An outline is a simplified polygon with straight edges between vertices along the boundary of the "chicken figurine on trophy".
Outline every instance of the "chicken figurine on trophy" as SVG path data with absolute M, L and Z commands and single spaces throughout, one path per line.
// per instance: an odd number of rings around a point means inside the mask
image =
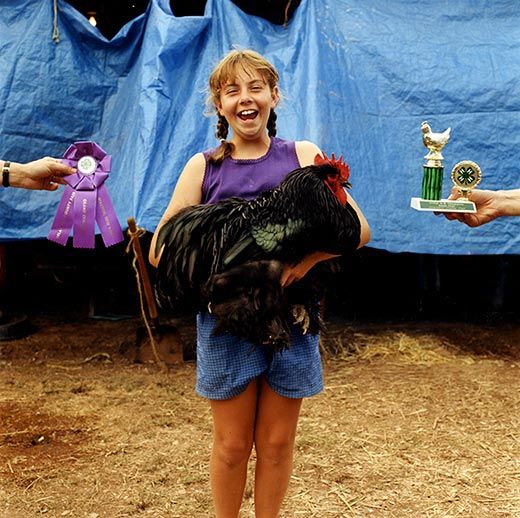
M 421 126 L 423 144 L 428 150 L 428 154 L 423 157 L 427 160 L 423 167 L 423 176 L 421 198 L 416 197 L 411 199 L 411 207 L 420 211 L 447 212 L 476 213 L 475 204 L 468 199 L 472 190 L 480 182 L 481 176 L 480 168 L 476 163 L 469 161 L 463 161 L 456 164 L 452 170 L 451 177 L 454 185 L 458 187 L 461 197 L 456 200 L 441 199 L 444 169 L 442 162 L 444 158 L 441 152 L 450 139 L 451 127 L 440 133 L 433 133 L 429 124 L 426 120 Z

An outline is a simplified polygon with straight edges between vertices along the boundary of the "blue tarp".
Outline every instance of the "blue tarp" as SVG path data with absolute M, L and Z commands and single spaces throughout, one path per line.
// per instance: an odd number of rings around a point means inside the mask
M 113 169 L 107 185 L 123 228 L 129 215 L 135 217 L 139 225 L 153 231 L 162 215 L 183 165 L 192 154 L 215 145 L 215 119 L 204 115 L 206 81 L 212 66 L 233 46 L 255 49 L 272 61 L 279 70 L 284 101 L 278 110 L 278 135 L 284 138 L 312 140 L 327 153 L 344 154 L 351 167 L 352 192 L 373 228 L 371 246 L 389 251 L 446 254 L 520 254 L 520 218 L 506 218 L 475 229 L 409 208 L 411 196 L 420 196 L 423 158 L 427 151 L 422 145 L 420 124 L 427 119 L 435 132 L 452 127 L 451 142 L 444 148 L 445 166 L 444 197 L 450 192 L 449 170 L 463 158 L 477 162 L 483 170 L 482 188 L 520 188 L 520 11 L 516 0 L 443 0 L 433 3 L 420 0 L 303 0 L 286 28 L 244 13 L 229 0 L 208 0 L 204 17 L 173 17 L 167 0 L 152 0 L 145 14 L 125 25 L 110 42 L 66 1 L 59 0 L 57 20 L 60 42 L 53 43 L 53 2 L 37 0 L 0 0 L 0 158 L 26 162 L 44 155 L 61 156 L 72 141 L 94 140 L 113 156 Z M 45 238 L 50 228 L 61 194 L 0 188 L 0 240 Z

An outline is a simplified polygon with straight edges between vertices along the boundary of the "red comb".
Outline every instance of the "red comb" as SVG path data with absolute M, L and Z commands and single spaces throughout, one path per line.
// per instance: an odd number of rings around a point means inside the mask
M 329 164 L 336 168 L 340 173 L 341 180 L 346 181 L 348 180 L 350 175 L 350 171 L 349 167 L 347 163 L 343 161 L 343 157 L 341 155 L 337 160 L 335 157 L 334 152 L 329 159 L 325 153 L 323 153 L 323 156 L 316 154 L 314 161 L 315 165 L 325 164 Z

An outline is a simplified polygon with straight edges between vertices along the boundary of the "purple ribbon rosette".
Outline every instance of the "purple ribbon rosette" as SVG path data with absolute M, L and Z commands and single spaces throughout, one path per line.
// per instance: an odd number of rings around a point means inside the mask
M 124 240 L 121 227 L 115 213 L 105 182 L 108 178 L 111 167 L 111 157 L 96 143 L 89 141 L 82 141 L 71 144 L 65 153 L 62 162 L 76 169 L 77 173 L 63 177 L 66 183 L 65 190 L 59 205 L 48 239 L 62 245 L 66 245 L 69 234 L 73 230 L 73 248 L 95 248 L 95 223 L 99 227 L 105 246 L 111 246 Z

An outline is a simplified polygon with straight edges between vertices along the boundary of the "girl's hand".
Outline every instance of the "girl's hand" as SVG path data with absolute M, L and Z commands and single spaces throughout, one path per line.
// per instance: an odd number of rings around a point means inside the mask
M 286 264 L 282 273 L 281 282 L 282 287 L 285 287 L 301 279 L 310 271 L 313 266 L 319 262 L 333 258 L 338 256 L 319 251 L 306 256 L 303 260 L 296 264 Z
M 282 287 L 285 287 L 293 283 L 298 281 L 303 278 L 312 267 L 315 263 L 309 266 L 304 258 L 303 261 L 295 265 L 285 265 L 282 273 L 281 280 Z

